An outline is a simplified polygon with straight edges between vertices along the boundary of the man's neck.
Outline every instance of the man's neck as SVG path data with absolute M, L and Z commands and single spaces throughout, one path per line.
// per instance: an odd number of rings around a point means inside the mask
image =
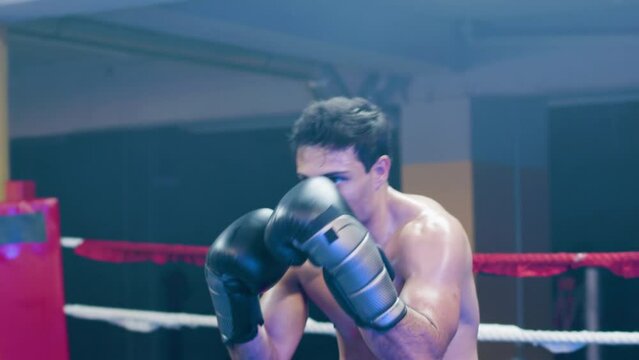
M 388 186 L 383 189 L 381 189 L 373 205 L 373 209 L 367 221 L 363 222 L 363 224 L 369 231 L 378 245 L 383 248 L 391 238 L 395 231 L 395 221 L 391 207 L 390 190 L 392 190 Z

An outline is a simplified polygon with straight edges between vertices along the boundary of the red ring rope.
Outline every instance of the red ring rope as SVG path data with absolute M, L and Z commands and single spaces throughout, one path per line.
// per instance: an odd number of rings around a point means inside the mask
M 626 278 L 639 277 L 639 252 L 617 252 L 615 253 L 537 253 L 519 254 L 497 253 L 491 254 L 479 253 L 474 255 L 473 264 L 475 273 L 480 273 L 521 277 L 541 277 L 557 275 L 571 269 L 583 267 L 601 267 L 606 268 L 616 275 Z M 85 239 L 81 245 L 75 248 L 76 254 L 99 261 L 113 262 L 117 263 L 149 261 L 159 264 L 164 264 L 168 262 L 183 262 L 203 266 L 205 259 L 207 247 L 202 246 L 112 241 Z

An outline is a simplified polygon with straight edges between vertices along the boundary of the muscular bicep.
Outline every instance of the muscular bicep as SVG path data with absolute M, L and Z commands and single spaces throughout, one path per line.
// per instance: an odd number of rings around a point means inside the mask
M 456 332 L 460 319 L 463 284 L 465 280 L 471 258 L 470 249 L 463 230 L 455 230 L 448 231 L 441 230 L 427 233 L 421 232 L 410 234 L 403 252 L 403 264 L 405 283 L 400 295 L 402 299 L 409 307 L 420 315 L 437 333 L 442 346 L 447 346 Z
M 264 326 L 271 345 L 276 350 L 279 359 L 290 359 L 292 356 L 303 335 L 304 329 L 308 315 L 308 305 L 304 294 L 296 278 L 295 274 L 296 268 L 290 268 L 281 280 L 272 288 L 265 293 L 260 300 L 264 321 Z

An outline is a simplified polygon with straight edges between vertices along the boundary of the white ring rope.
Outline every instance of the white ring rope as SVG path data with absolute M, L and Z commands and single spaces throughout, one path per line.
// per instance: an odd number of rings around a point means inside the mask
M 61 246 L 65 248 L 75 248 L 82 244 L 85 240 L 83 238 L 71 237 L 61 237 Z
M 488 324 L 480 324 L 478 337 L 480 341 L 491 342 L 506 342 L 529 343 L 542 346 L 554 353 L 572 352 L 588 344 L 623 345 L 639 345 L 639 332 L 606 332 L 584 331 L 547 331 L 522 329 L 514 325 Z M 217 327 L 217 321 L 215 316 L 183 313 L 174 313 L 125 309 L 69 304 L 64 307 L 65 313 L 69 316 L 84 319 L 105 321 L 136 332 L 150 332 L 160 328 L 177 329 L 183 327 L 195 328 L 200 327 Z M 332 324 L 319 322 L 309 318 L 304 329 L 306 333 L 329 335 L 336 335 Z
M 596 331 L 556 331 L 530 330 L 522 329 L 514 325 L 490 324 L 480 324 L 478 337 L 480 341 L 493 342 L 510 342 L 529 343 L 542 346 L 550 351 L 554 353 L 563 353 L 572 352 L 577 350 L 588 344 L 617 345 L 639 345 L 639 332 L 626 332 L 612 331 L 608 332 Z

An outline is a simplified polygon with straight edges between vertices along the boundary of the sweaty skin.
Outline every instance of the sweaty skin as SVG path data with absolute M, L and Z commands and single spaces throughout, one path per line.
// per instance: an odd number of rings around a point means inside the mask
M 357 327 L 351 318 L 339 307 L 326 286 L 320 269 L 307 262 L 299 267 L 292 267 L 278 283 L 262 297 L 261 304 L 265 322 L 257 337 L 250 342 L 229 348 L 232 358 L 255 358 L 290 359 L 300 341 L 308 314 L 308 301 L 315 303 L 327 316 L 336 327 L 340 359 L 477 359 L 477 334 L 479 322 L 479 311 L 472 269 L 472 254 L 467 237 L 460 223 L 439 204 L 426 197 L 401 193 L 388 185 L 390 158 L 382 155 L 367 173 L 352 147 L 345 150 L 331 150 L 316 146 L 303 146 L 298 149 L 296 160 L 298 176 L 302 178 L 322 175 L 332 179 L 358 219 L 365 225 L 393 265 L 396 275 L 394 282 L 400 296 L 408 307 L 408 314 L 393 328 L 383 333 Z

